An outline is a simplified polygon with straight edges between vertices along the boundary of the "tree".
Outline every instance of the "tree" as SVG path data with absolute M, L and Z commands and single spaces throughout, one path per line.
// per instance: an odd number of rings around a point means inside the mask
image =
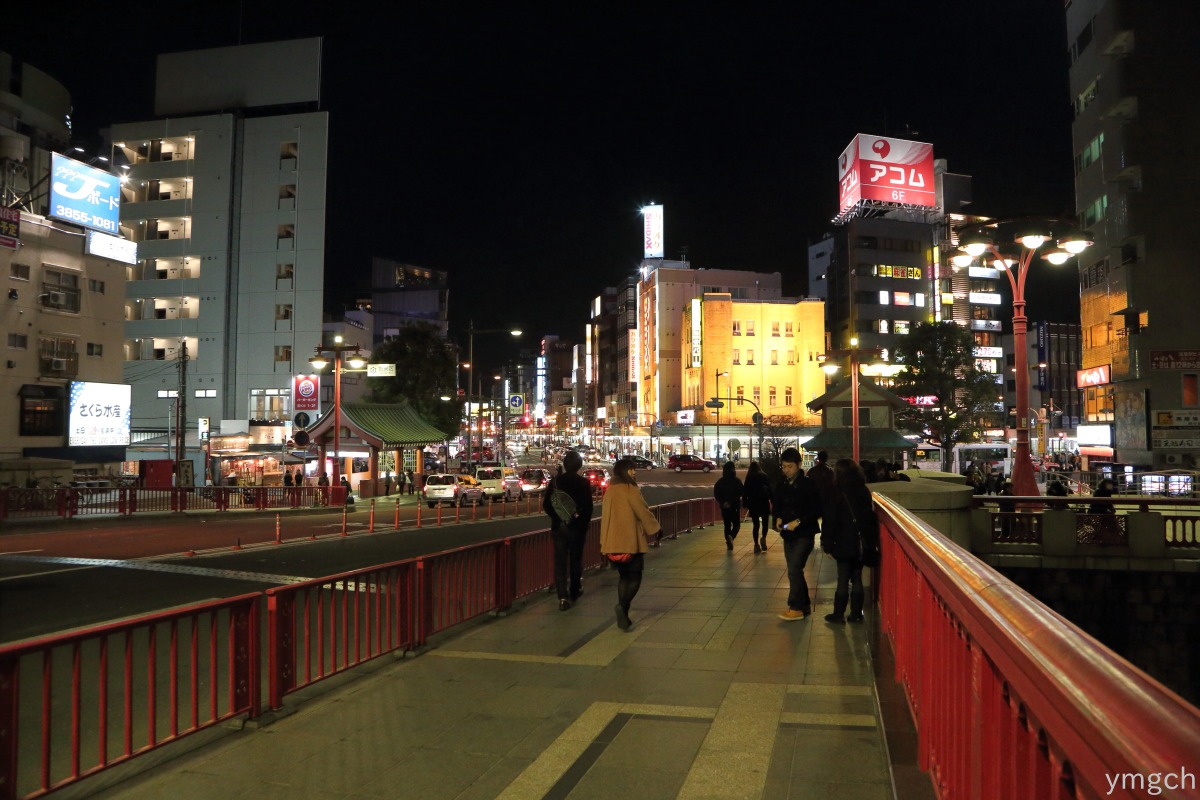
M 997 412 L 997 399 L 1001 391 L 993 376 L 976 368 L 974 352 L 975 342 L 970 331 L 954 322 L 944 321 L 936 323 L 918 322 L 907 337 L 896 337 L 901 341 L 894 349 L 894 361 L 904 369 L 896 375 L 893 391 L 900 396 L 928 398 L 932 405 L 913 405 L 898 415 L 897 422 L 911 431 L 921 433 L 941 444 L 944 469 L 953 444 L 975 440 L 984 427 L 994 423 Z
M 771 415 L 765 417 L 761 426 L 762 434 L 762 451 L 759 457 L 765 461 L 778 461 L 783 450 L 789 447 L 798 447 L 798 435 L 803 427 L 799 420 L 793 415 Z
M 456 434 L 460 426 L 462 407 L 456 396 L 455 386 L 456 360 L 454 351 L 440 333 L 439 328 L 426 322 L 401 327 L 396 335 L 388 338 L 372 352 L 371 363 L 395 363 L 396 377 L 368 378 L 369 402 L 386 403 L 407 402 L 428 421 L 450 437 Z M 451 397 L 452 401 L 442 401 L 443 396 Z

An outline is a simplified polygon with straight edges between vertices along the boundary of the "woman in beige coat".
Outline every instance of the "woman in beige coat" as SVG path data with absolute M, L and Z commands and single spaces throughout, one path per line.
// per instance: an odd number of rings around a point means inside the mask
M 612 479 L 604 497 L 600 536 L 600 547 L 602 554 L 630 554 L 629 561 L 613 561 L 618 573 L 618 603 L 614 609 L 618 626 L 622 630 L 628 630 L 631 626 L 629 611 L 633 599 L 640 588 L 645 554 L 648 550 L 648 537 L 658 533 L 661 527 L 637 486 L 635 475 L 636 468 L 633 460 L 622 458 L 615 463 Z

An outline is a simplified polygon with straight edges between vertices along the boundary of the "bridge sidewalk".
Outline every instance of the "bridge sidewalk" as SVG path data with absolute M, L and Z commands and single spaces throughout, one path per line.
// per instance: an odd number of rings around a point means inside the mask
M 778 620 L 788 592 L 778 536 L 767 554 L 753 554 L 747 524 L 730 554 L 717 527 L 693 531 L 650 552 L 630 631 L 620 632 L 613 621 L 616 573 L 607 569 L 585 575 L 585 593 L 573 609 L 561 613 L 551 594 L 540 594 L 510 615 L 487 620 L 438 641 L 416 658 L 382 660 L 355 678 L 296 701 L 295 712 L 263 727 L 236 732 L 100 793 L 102 798 L 396 798 L 629 798 L 852 798 L 866 800 L 934 797 L 926 779 L 908 765 L 912 747 L 887 745 L 880 715 L 902 728 L 906 711 L 888 700 L 888 677 L 876 692 L 869 611 L 868 626 L 826 624 L 836 571 L 833 561 L 815 552 L 807 570 L 815 598 L 815 617 L 794 623 Z

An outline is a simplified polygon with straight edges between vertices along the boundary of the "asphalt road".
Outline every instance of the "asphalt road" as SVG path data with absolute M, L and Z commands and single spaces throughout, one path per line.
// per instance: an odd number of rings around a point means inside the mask
M 492 505 L 493 520 L 486 521 L 488 506 L 464 509 L 457 523 L 453 509 L 443 509 L 440 526 L 435 513 L 421 507 L 422 527 L 416 527 L 416 498 L 405 498 L 400 507 L 400 528 L 394 528 L 395 499 L 381 499 L 376 506 L 376 531 L 368 532 L 368 503 L 359 502 L 355 511 L 347 515 L 347 534 L 343 537 L 341 511 L 287 512 L 279 515 L 281 545 L 276 543 L 276 515 L 233 512 L 92 520 L 84 518 L 0 531 L 0 643 L 7 643 L 194 603 L 428 554 L 544 528 L 548 522 L 535 504 L 526 515 L 510 516 L 525 503 L 504 504 L 508 518 L 499 519 L 501 505 Z M 648 501 L 653 504 L 710 495 L 716 474 L 674 473 L 659 469 L 638 474 Z

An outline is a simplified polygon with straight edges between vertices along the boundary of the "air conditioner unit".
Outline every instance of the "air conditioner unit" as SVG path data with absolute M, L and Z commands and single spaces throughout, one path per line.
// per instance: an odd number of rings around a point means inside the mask
M 1166 463 L 1170 465 L 1178 465 L 1183 463 L 1183 458 L 1181 453 L 1167 453 L 1165 456 Z
M 68 363 L 67 359 L 63 358 L 50 358 L 50 369 L 53 371 L 66 371 Z
M 59 291 L 51 291 L 46 294 L 46 306 L 60 307 L 66 304 L 66 293 Z

